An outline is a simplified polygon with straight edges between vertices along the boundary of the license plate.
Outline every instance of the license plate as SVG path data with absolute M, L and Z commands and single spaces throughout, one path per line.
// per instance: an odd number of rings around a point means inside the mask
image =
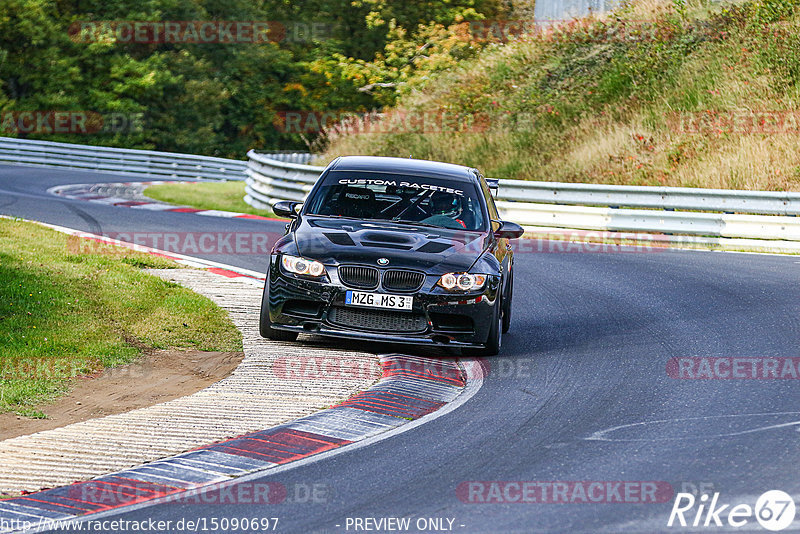
M 382 294 L 354 291 L 346 291 L 346 305 L 356 306 L 403 310 L 413 310 L 413 297 L 409 296 Z

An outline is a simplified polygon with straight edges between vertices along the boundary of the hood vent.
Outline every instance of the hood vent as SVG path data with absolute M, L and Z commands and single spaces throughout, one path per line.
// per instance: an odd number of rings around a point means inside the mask
M 430 241 L 418 249 L 417 250 L 418 252 L 434 254 L 438 254 L 443 252 L 451 248 L 451 244 L 444 242 Z
M 336 245 L 345 246 L 354 246 L 355 244 L 351 237 L 346 233 L 324 233 L 323 235 Z
M 414 242 L 414 240 L 405 235 L 399 233 L 379 232 L 365 232 L 362 241 L 399 244 L 409 244 Z
M 361 244 L 366 247 L 381 248 L 393 249 L 402 250 L 410 250 L 412 247 L 408 245 L 403 245 L 381 242 L 370 242 L 362 241 Z

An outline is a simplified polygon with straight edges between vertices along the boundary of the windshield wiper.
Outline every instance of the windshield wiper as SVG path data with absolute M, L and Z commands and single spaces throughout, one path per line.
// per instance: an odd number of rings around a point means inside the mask
M 409 206 L 404 209 L 392 220 L 401 220 L 400 217 L 411 209 L 417 207 L 421 204 L 424 199 L 432 197 L 433 193 L 431 192 L 430 194 L 424 193 L 420 195 L 409 204 Z
M 441 230 L 453 230 L 455 229 L 423 222 L 399 219 L 362 218 L 337 215 L 322 215 L 308 214 L 314 216 L 341 219 L 346 219 L 359 221 L 367 223 L 372 222 L 380 222 L 402 224 L 420 226 L 429 228 L 433 228 Z
M 309 215 L 316 217 L 324 217 L 329 218 L 346 219 L 363 221 L 364 219 L 356 217 L 337 215 L 323 215 L 310 213 Z

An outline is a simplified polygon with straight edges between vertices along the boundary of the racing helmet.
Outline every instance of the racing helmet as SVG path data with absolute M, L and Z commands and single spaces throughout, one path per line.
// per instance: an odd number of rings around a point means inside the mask
M 430 198 L 431 212 L 432 215 L 440 215 L 453 218 L 457 216 L 462 212 L 462 208 L 460 199 L 457 195 L 441 192 L 434 192 Z

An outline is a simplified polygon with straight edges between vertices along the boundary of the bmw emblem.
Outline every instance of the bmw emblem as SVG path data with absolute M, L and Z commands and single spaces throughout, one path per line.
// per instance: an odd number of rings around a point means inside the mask
M 389 259 L 385 258 L 381 258 L 377 260 L 378 265 L 383 266 L 385 266 L 389 264 L 390 263 Z

